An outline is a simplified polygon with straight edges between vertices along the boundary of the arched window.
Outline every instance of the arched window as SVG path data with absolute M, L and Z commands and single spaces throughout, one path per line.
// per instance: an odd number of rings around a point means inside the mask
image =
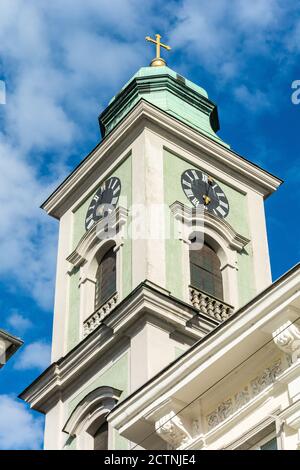
M 211 295 L 223 301 L 223 294 L 222 275 L 220 267 L 220 261 L 214 250 L 205 242 L 204 245 L 199 249 L 190 249 L 190 274 L 192 287 Z M 190 242 L 195 243 L 195 239 Z
M 109 422 L 105 421 L 104 422 L 99 428 L 94 435 L 94 450 L 107 450 L 108 448 L 108 423 Z
M 103 304 L 116 292 L 116 254 L 113 247 L 107 251 L 101 259 L 97 270 L 96 277 L 95 302 L 95 309 L 99 308 Z
M 122 391 L 108 386 L 100 386 L 87 394 L 77 405 L 69 417 L 63 429 L 70 437 L 76 437 L 76 448 L 82 450 L 107 450 L 108 446 L 110 429 L 106 419 L 111 410 L 115 407 L 121 395 Z

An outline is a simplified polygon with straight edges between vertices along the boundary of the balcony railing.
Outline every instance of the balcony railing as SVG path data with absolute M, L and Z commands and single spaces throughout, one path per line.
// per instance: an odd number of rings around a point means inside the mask
M 86 336 L 99 326 L 102 321 L 113 309 L 117 304 L 118 302 L 118 295 L 119 294 L 115 293 L 100 307 L 86 320 L 84 322 L 84 336 Z
M 210 295 L 200 291 L 190 285 L 189 289 L 190 293 L 190 299 L 192 304 L 196 309 L 205 314 L 221 322 L 222 322 L 229 318 L 233 313 L 233 307 L 217 299 Z

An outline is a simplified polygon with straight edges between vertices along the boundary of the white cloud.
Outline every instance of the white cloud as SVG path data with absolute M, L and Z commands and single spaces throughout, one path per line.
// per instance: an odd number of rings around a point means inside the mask
M 8 318 L 7 323 L 13 330 L 15 332 L 19 333 L 23 333 L 29 329 L 33 327 L 33 325 L 31 321 L 18 312 L 17 311 L 13 311 Z
M 19 145 L 23 152 L 29 152 L 33 149 L 41 149 L 45 151 L 62 146 L 70 145 L 74 137 L 76 128 L 70 116 L 67 115 L 63 108 L 63 101 L 61 97 L 63 90 L 67 88 L 67 84 L 60 74 L 44 67 L 37 67 L 24 70 L 22 74 L 22 79 L 19 83 L 17 88 L 7 104 L 7 122 L 10 133 L 15 136 Z
M 23 159 L 20 151 L 7 142 L 4 136 L 0 134 L 0 205 L 1 209 L 0 242 L 1 257 L 0 270 L 0 276 L 6 280 L 11 290 L 17 289 L 18 283 L 28 290 L 41 306 L 48 308 L 52 303 L 52 288 L 56 258 L 55 253 L 56 241 L 55 226 L 49 218 L 45 217 L 39 208 L 40 203 L 52 186 L 37 175 L 37 170 Z
M 0 279 L 12 290 L 18 291 L 21 285 L 44 309 L 50 309 L 53 302 L 53 284 L 56 256 L 56 244 L 57 224 L 39 209 L 40 204 L 52 191 L 69 171 L 69 156 L 73 154 L 79 159 L 85 155 L 76 155 L 80 146 L 97 126 L 97 116 L 103 106 L 102 101 L 109 89 L 112 95 L 143 62 L 142 56 L 145 52 L 144 37 L 145 24 L 142 18 L 150 24 L 155 17 L 155 3 L 146 5 L 136 0 L 117 0 L 110 2 L 103 0 L 87 0 L 83 3 L 73 0 L 42 2 L 14 0 L 3 0 L 0 5 L 0 51 L 7 91 L 7 105 L 1 109 L 0 136 Z
M 23 349 L 19 355 L 15 363 L 15 369 L 20 370 L 34 369 L 38 369 L 42 370 L 48 367 L 50 363 L 50 345 L 47 344 L 41 341 L 37 341 L 30 344 Z
M 300 50 L 300 20 L 299 20 L 294 24 L 293 28 L 288 36 L 286 40 L 286 43 L 288 50 L 294 53 L 298 53 Z
M 289 0 L 285 2 L 281 0 L 254 0 L 250 2 L 243 0 L 215 0 L 211 3 L 204 0 L 183 0 L 182 4 L 175 13 L 176 19 L 175 25 L 171 32 L 170 41 L 173 45 L 185 51 L 184 60 L 188 57 L 188 62 L 195 60 L 213 73 L 217 73 L 219 80 L 224 81 L 232 79 L 234 69 L 237 75 L 241 75 L 247 65 L 247 58 L 252 57 L 268 56 L 272 50 L 272 59 L 275 60 L 279 50 L 277 42 L 282 41 L 283 46 L 287 32 L 286 24 L 293 21 L 293 17 L 288 15 L 292 8 L 292 4 Z
M 240 85 L 234 90 L 234 94 L 237 100 L 243 104 L 247 108 L 252 111 L 256 112 L 260 112 L 264 109 L 271 107 L 271 104 L 266 94 L 260 90 L 250 90 L 244 85 Z
M 27 410 L 23 404 L 15 399 L 8 395 L 0 395 L 0 450 L 36 450 L 41 448 L 41 444 L 43 437 L 43 419 L 40 417 L 33 417 L 33 414 Z
M 5 82 L 2 80 L 0 80 L 0 105 L 4 105 L 6 102 L 6 97 L 5 86 Z
M 237 21 L 242 27 L 259 28 L 277 24 L 280 17 L 283 12 L 281 6 L 282 2 L 279 0 L 253 0 L 250 2 L 246 2 L 242 0 L 234 0 L 233 5 L 235 12 L 235 16 Z

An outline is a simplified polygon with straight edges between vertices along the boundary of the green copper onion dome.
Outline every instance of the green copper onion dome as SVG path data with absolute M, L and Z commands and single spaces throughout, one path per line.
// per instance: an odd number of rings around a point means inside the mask
M 201 87 L 193 83 L 166 66 L 154 67 L 141 67 L 136 74 L 125 84 L 118 94 L 113 97 L 106 108 L 99 117 L 99 121 L 102 137 L 107 136 L 117 125 L 133 108 L 141 99 L 145 100 L 189 126 L 227 147 L 230 147 L 220 139 L 216 133 L 219 129 L 219 123 L 217 107 L 213 102 L 209 100 L 207 92 Z

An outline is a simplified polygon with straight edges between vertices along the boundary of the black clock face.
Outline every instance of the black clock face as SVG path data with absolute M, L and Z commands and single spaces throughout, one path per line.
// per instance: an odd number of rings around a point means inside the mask
M 86 215 L 85 224 L 86 230 L 88 230 L 100 219 L 107 216 L 117 205 L 121 190 L 121 181 L 116 177 L 111 177 L 104 182 L 97 191 L 94 196 L 91 202 Z
M 188 169 L 182 174 L 181 179 L 182 188 L 185 194 L 192 204 L 196 207 L 200 204 L 203 204 L 205 209 L 211 212 L 215 215 L 224 218 L 229 214 L 229 203 L 223 191 L 217 183 L 208 175 L 200 170 Z

